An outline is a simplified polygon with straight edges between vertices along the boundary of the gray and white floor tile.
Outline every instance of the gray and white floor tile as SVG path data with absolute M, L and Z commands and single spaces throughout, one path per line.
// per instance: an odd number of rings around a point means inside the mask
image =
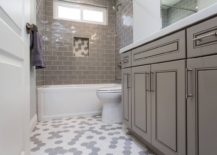
M 124 132 L 122 128 L 122 124 L 115 124 L 109 125 L 102 122 L 100 116 L 90 116 L 86 117 L 77 117 L 57 119 L 49 121 L 43 122 L 39 122 L 31 134 L 31 155 L 153 155 L 148 150 L 148 149 L 141 145 L 131 137 Z

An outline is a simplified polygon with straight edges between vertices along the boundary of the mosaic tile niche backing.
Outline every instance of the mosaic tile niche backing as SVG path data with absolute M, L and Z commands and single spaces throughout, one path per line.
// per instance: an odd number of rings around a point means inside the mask
M 73 51 L 73 56 L 78 57 L 85 57 L 89 56 L 89 38 L 75 37 L 74 36 Z

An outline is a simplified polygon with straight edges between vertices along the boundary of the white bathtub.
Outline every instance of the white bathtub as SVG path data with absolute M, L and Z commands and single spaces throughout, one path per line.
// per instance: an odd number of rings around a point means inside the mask
M 39 121 L 43 121 L 48 120 L 55 118 L 83 115 L 90 115 L 97 114 L 101 113 L 102 105 L 100 104 L 98 99 L 96 95 L 96 90 L 103 87 L 108 87 L 118 85 L 116 84 L 86 84 L 84 85 L 60 85 L 42 86 L 37 88 L 38 98 L 38 117 Z

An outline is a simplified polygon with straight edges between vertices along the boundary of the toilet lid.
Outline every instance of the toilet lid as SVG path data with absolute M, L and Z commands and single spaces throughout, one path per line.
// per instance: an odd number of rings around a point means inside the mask
M 113 87 L 107 87 L 98 89 L 99 92 L 109 92 L 113 93 L 118 92 L 116 93 L 121 93 L 122 87 L 120 86 L 115 86 Z

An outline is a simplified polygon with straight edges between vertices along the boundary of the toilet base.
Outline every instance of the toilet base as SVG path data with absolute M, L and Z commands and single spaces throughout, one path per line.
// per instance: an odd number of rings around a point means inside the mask
M 120 123 L 122 122 L 122 108 L 121 103 L 105 103 L 103 106 L 102 117 L 102 121 L 107 124 Z

